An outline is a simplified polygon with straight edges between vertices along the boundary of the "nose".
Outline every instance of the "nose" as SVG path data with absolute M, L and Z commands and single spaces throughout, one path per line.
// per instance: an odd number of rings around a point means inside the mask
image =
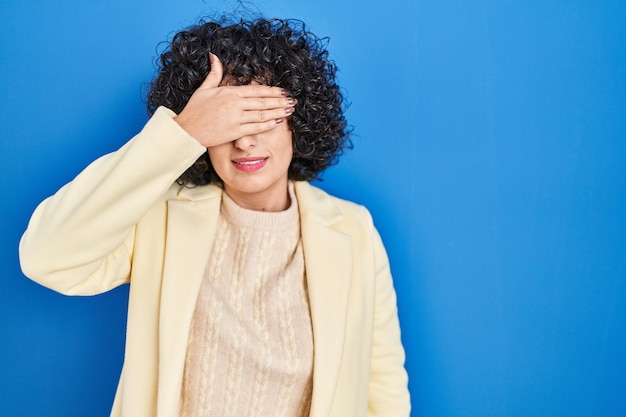
M 248 135 L 237 139 L 233 142 L 236 148 L 244 151 L 248 151 L 254 148 L 256 144 L 257 140 L 256 136 L 252 135 Z

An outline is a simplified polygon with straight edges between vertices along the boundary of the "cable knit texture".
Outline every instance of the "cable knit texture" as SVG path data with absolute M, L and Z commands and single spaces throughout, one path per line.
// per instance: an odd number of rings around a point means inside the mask
M 221 417 L 250 416 L 303 417 L 309 414 L 312 386 L 313 350 L 312 330 L 307 291 L 297 202 L 290 182 L 291 207 L 282 212 L 260 212 L 241 208 L 224 193 L 216 236 L 195 309 L 187 350 L 181 401 L 181 416 Z

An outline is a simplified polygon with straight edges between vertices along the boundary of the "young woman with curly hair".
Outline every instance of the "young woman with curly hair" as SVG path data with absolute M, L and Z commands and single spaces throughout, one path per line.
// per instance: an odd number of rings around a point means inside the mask
M 366 208 L 334 197 L 309 184 L 350 145 L 342 95 L 335 81 L 336 68 L 322 42 L 300 22 L 260 19 L 251 21 L 207 21 L 177 33 L 160 58 L 158 72 L 149 89 L 147 102 L 151 117 L 141 132 L 117 151 L 96 160 L 66 186 L 37 206 L 20 244 L 21 265 L 27 276 L 61 293 L 73 295 L 97 294 L 130 282 L 127 335 L 124 364 L 111 416 L 168 416 L 409 416 L 410 406 L 394 289 L 385 250 Z

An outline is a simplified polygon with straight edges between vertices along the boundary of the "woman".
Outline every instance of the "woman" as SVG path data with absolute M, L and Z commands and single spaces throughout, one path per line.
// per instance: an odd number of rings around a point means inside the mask
M 322 42 L 297 22 L 261 19 L 235 22 L 203 22 L 175 35 L 168 49 L 161 56 L 159 71 L 148 92 L 150 119 L 140 133 L 115 152 L 100 158 L 36 209 L 20 244 L 21 263 L 26 276 L 69 296 L 98 294 L 125 283 L 130 283 L 125 360 L 111 416 L 307 416 L 409 416 L 410 408 L 393 284 L 385 251 L 366 208 L 333 197 L 308 183 L 329 166 L 349 143 L 342 98 L 335 80 L 335 69 Z

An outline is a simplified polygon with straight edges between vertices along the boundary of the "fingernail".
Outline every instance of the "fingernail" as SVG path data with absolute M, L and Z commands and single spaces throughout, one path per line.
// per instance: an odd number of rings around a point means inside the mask
M 283 89 L 282 88 L 281 93 L 284 96 L 289 96 L 289 92 L 287 90 Z
M 287 114 L 290 114 L 294 112 L 294 108 L 293 107 L 289 107 L 285 109 L 285 113 Z
M 291 98 L 289 98 L 287 102 L 289 105 L 293 105 L 297 103 L 297 99 Z

